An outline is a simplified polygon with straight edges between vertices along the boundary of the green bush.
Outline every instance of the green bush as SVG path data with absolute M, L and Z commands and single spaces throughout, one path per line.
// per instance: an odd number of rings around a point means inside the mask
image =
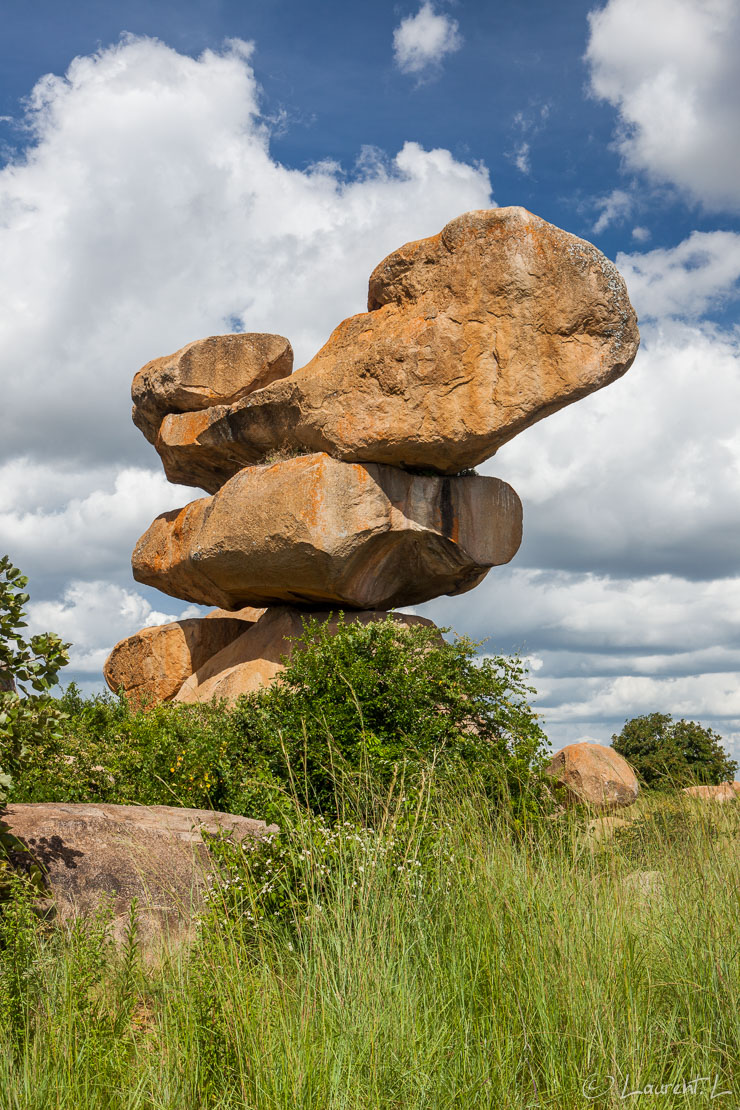
M 342 625 L 334 632 L 314 619 L 307 619 L 300 642 L 304 649 L 294 653 L 281 682 L 238 704 L 234 714 L 262 751 L 271 753 L 271 764 L 279 774 L 291 769 L 293 784 L 308 808 L 317 813 L 342 813 L 342 803 L 362 814 L 365 800 L 402 782 L 412 804 L 425 773 L 434 765 L 438 778 L 469 774 L 492 796 L 521 803 L 530 797 L 547 740 L 527 699 L 526 669 L 518 658 L 476 656 L 476 645 L 465 637 L 447 644 L 434 627 L 403 627 L 393 620 Z
M 123 700 L 104 695 L 85 700 L 71 686 L 62 699 L 64 740 L 38 746 L 19 786 L 24 800 L 84 800 L 211 807 L 281 821 L 295 800 L 306 810 L 332 818 L 371 819 L 373 806 L 390 792 L 404 797 L 410 809 L 433 768 L 435 780 L 456 779 L 463 772 L 492 798 L 511 804 L 516 817 L 537 804 L 538 773 L 546 738 L 530 705 L 524 665 L 517 658 L 475 656 L 475 644 L 463 638 L 449 644 L 428 627 L 404 628 L 391 619 L 366 625 L 348 624 L 335 633 L 311 619 L 279 683 L 238 700 L 237 705 L 162 705 L 147 711 L 135 711 Z
M 278 819 L 285 807 L 283 781 L 273 779 L 264 754 L 249 745 L 231 710 L 223 704 L 187 705 L 162 704 L 147 711 L 134 708 L 124 699 L 106 693 L 84 698 L 72 683 L 58 701 L 64 716 L 61 742 L 48 739 L 33 746 L 23 768 L 15 797 L 20 801 L 56 801 L 187 806 L 214 809 Z
M 49 633 L 37 634 L 26 640 L 21 632 L 26 626 L 24 607 L 30 597 L 24 592 L 28 581 L 6 556 L 0 558 L 0 752 L 0 808 L 4 803 L 12 784 L 12 775 L 16 774 L 26 753 L 23 741 L 59 737 L 60 709 L 47 692 L 56 684 L 59 670 L 68 662 L 67 647 L 58 636 Z
M 612 747 L 631 764 L 644 786 L 649 788 L 678 787 L 698 783 L 715 784 L 732 779 L 739 765 L 729 757 L 722 746 L 722 736 L 696 722 L 683 720 L 674 723 L 670 715 L 657 712 L 627 720 L 620 734 L 612 736 Z

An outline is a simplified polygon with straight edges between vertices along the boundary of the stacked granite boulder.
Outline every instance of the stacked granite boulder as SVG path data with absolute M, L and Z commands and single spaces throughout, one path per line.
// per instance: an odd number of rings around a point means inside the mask
M 469 471 L 526 427 L 623 375 L 635 357 L 639 340 L 636 318 L 618 271 L 596 248 L 518 207 L 466 213 L 430 238 L 407 244 L 383 260 L 370 277 L 368 311 L 342 321 L 312 361 L 293 373 L 290 342 L 276 335 L 245 334 L 210 337 L 148 364 L 133 379 L 134 421 L 158 452 L 170 481 L 203 488 L 211 495 L 156 518 L 132 554 L 134 578 L 178 598 L 219 608 L 206 617 L 144 630 L 115 646 L 105 666 L 107 684 L 148 702 L 232 697 L 274 680 L 307 611 L 332 621 L 385 618 L 387 610 L 473 589 L 493 566 L 509 562 L 521 544 L 521 502 L 510 485 Z M 422 619 L 397 615 L 406 624 Z

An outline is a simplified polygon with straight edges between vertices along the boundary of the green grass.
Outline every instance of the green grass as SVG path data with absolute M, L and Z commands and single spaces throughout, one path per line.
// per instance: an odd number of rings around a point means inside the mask
M 540 821 L 516 837 L 485 800 L 462 790 L 434 812 L 385 814 L 374 833 L 337 832 L 324 837 L 330 853 L 317 852 L 316 828 L 308 821 L 293 832 L 290 870 L 274 881 L 283 893 L 259 900 L 256 885 L 230 886 L 204 916 L 197 943 L 148 966 L 136 955 L 135 930 L 121 952 L 106 942 L 106 917 L 68 934 L 34 924 L 22 897 L 5 910 L 0 958 L 0 1107 L 16 1110 L 43 1108 L 234 1108 L 335 1110 L 540 1107 L 693 1106 L 711 1102 L 709 1083 L 690 1093 L 621 1098 L 625 1081 L 631 1090 L 719 1075 L 717 1107 L 739 1105 L 740 966 L 738 916 L 740 806 L 709 807 L 684 799 L 649 797 L 630 813 L 641 818 L 607 845 L 595 846 L 582 818 L 566 815 Z M 662 888 L 643 897 L 624 880 L 636 871 L 660 872 Z M 256 925 L 241 911 L 268 908 Z

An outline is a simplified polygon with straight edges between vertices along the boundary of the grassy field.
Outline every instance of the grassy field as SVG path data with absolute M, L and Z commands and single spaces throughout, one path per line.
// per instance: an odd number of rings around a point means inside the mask
M 588 818 L 569 815 L 540 820 L 517 836 L 480 799 L 463 791 L 434 810 L 384 816 L 373 833 L 341 828 L 318 837 L 314 824 L 296 830 L 287 869 L 275 845 L 266 883 L 231 862 L 228 883 L 202 918 L 194 945 L 146 966 L 140 961 L 133 923 L 129 944 L 117 952 L 108 941 L 105 918 L 67 934 L 36 924 L 29 904 L 18 896 L 4 913 L 0 974 L 0 1106 L 5 1110 L 108 1108 L 223 1108 L 367 1110 L 371 1108 L 578 1107 L 740 1105 L 740 965 L 738 915 L 740 820 L 736 802 L 720 807 L 667 797 L 646 798 L 628 812 L 632 823 L 601 842 L 588 831 Z

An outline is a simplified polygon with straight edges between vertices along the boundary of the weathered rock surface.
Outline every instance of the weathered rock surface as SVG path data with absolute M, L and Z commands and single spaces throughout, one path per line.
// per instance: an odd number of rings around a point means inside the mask
M 157 704 L 171 699 L 190 675 L 231 642 L 241 636 L 250 623 L 237 613 L 188 619 L 143 629 L 116 644 L 105 662 L 103 673 L 107 685 L 115 694 L 122 688 L 133 704 Z M 261 610 L 250 609 L 249 613 L 261 615 Z
M 231 404 L 164 418 L 155 443 L 170 481 L 201 486 L 212 493 L 242 467 L 262 461 L 274 451 L 323 451 L 343 461 L 369 461 L 452 474 L 479 464 L 527 426 L 615 380 L 631 366 L 639 343 L 636 318 L 619 271 L 595 247 L 518 207 L 469 212 L 452 221 L 436 236 L 405 245 L 382 261 L 370 277 L 368 311 L 342 321 L 313 360 L 293 374 Z
M 683 792 L 690 796 L 707 801 L 723 802 L 740 800 L 740 782 L 725 782 L 718 784 L 699 785 L 685 788 Z
M 215 495 L 158 517 L 136 545 L 132 561 L 134 578 L 173 596 L 226 608 L 281 603 L 366 609 L 384 609 L 421 602 L 442 594 L 461 593 L 477 585 L 492 566 L 511 560 L 521 541 L 521 502 L 508 484 L 491 477 L 426 477 L 375 464 L 347 464 L 320 453 L 242 470 Z
M 286 606 L 279 606 L 267 610 L 257 623 L 248 627 L 241 636 L 203 664 L 201 668 L 188 678 L 174 698 L 175 702 L 205 702 L 213 698 L 233 701 L 242 694 L 250 693 L 270 684 L 284 668 L 282 657 L 290 657 L 301 646 L 291 642 L 303 634 L 303 620 L 308 614 L 323 623 L 329 620 L 329 628 L 333 633 L 338 627 L 341 619 L 344 623 L 357 622 L 364 624 L 390 617 L 401 626 L 423 625 L 434 628 L 433 622 L 414 615 L 392 614 L 382 611 L 349 612 L 341 616 L 327 611 L 314 611 L 310 613 Z
M 630 805 L 637 799 L 639 788 L 636 776 L 627 761 L 612 748 L 592 743 L 582 742 L 565 746 L 553 756 L 546 769 L 549 776 L 566 790 L 567 800 L 571 803 L 581 803 L 603 810 L 607 810 Z
M 248 333 L 215 336 L 192 342 L 173 354 L 150 361 L 134 377 L 132 391 L 134 422 L 150 442 L 154 444 L 163 417 L 168 414 L 198 411 L 216 405 L 233 403 L 251 392 L 292 373 L 293 353 L 289 340 L 274 334 Z
M 229 833 L 234 840 L 257 839 L 280 830 L 261 821 L 212 811 L 160 806 L 123 806 L 108 804 L 39 803 L 10 805 L 0 817 L 0 831 L 18 839 L 24 847 L 6 849 L 13 865 L 26 871 L 34 862 L 40 869 L 61 921 L 94 912 L 103 896 L 113 895 L 113 935 L 120 940 L 126 928 L 131 899 L 138 899 L 139 937 L 149 950 L 168 939 L 177 940 L 191 930 L 193 910 L 201 908 L 210 870 L 209 859 L 200 831 Z

